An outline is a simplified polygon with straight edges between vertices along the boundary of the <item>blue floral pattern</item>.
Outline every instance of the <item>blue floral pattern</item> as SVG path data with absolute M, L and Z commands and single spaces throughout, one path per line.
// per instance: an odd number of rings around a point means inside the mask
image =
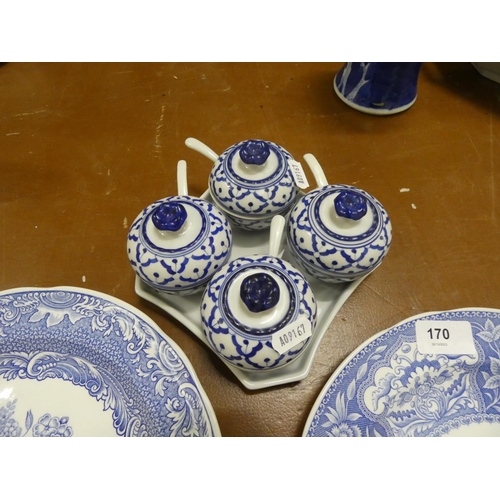
M 351 281 L 365 276 L 379 266 L 389 250 L 392 239 L 392 226 L 386 210 L 373 196 L 355 187 L 344 185 L 329 185 L 309 192 L 294 206 L 289 216 L 287 231 L 287 243 L 295 264 L 311 276 L 328 283 L 335 283 Z M 367 206 L 373 220 L 372 225 L 364 233 L 345 236 L 332 232 L 321 218 L 321 205 L 330 203 L 333 211 L 333 198 L 339 191 L 350 191 L 363 194 L 367 201 Z
M 434 314 L 405 322 L 376 337 L 364 347 L 353 354 L 330 380 L 312 412 L 304 433 L 308 436 L 434 436 L 443 435 L 461 426 L 484 422 L 500 422 L 500 311 L 483 310 L 460 310 Z M 416 347 L 415 322 L 422 320 L 457 320 L 470 322 L 477 354 L 473 355 L 440 355 L 421 354 Z
M 278 214 L 285 215 L 293 207 L 298 191 L 289 163 L 294 160 L 291 154 L 279 145 L 266 141 L 273 156 L 277 159 L 278 165 L 276 169 L 270 176 L 260 180 L 255 180 L 237 175 L 232 166 L 245 140 L 225 150 L 220 156 L 209 175 L 209 187 L 211 195 L 217 204 L 237 227 L 249 230 L 259 230 L 269 226 L 273 216 Z
M 38 437 L 70 437 L 73 433 L 72 428 L 68 425 L 69 417 L 53 417 L 47 413 L 41 417 L 33 429 L 33 436 Z
M 22 430 L 17 421 L 13 418 L 15 411 L 15 406 L 16 400 L 12 401 L 7 401 L 6 405 L 0 407 L 0 437 L 20 437 Z
M 3 380 L 28 379 L 40 381 L 54 377 L 87 389 L 90 397 L 103 403 L 103 411 L 111 411 L 115 433 L 120 436 L 218 436 L 218 427 L 196 377 L 168 338 L 132 309 L 105 295 L 94 295 L 87 291 L 50 289 L 7 293 L 0 296 L 0 388 Z M 33 435 L 68 436 L 73 433 L 68 416 L 57 417 L 48 413 L 41 416 L 33 428 Z M 14 403 L 8 402 L 0 411 L 0 426 L 5 434 L 21 436 L 21 426 L 13 419 Z M 28 414 L 25 428 L 31 427 L 30 418 Z
M 302 274 L 284 260 L 266 255 L 255 255 L 250 257 L 243 257 L 233 261 L 215 275 L 203 294 L 201 304 L 201 316 L 204 335 L 212 349 L 228 362 L 235 366 L 248 370 L 271 369 L 286 365 L 301 354 L 310 341 L 310 337 L 281 355 L 272 346 L 272 334 L 301 317 L 306 318 L 311 324 L 313 332 L 317 322 L 317 304 L 312 289 Z M 265 271 L 277 276 L 287 283 L 290 296 L 290 304 L 288 312 L 280 323 L 263 332 L 252 330 L 237 322 L 228 306 L 227 295 L 233 279 L 248 270 Z
M 0 437 L 15 437 L 26 436 L 31 429 L 33 437 L 69 437 L 73 435 L 72 428 L 68 425 L 69 417 L 61 417 L 63 418 L 53 417 L 47 413 L 40 418 L 35 426 L 32 427 L 33 423 L 33 416 L 31 410 L 28 411 L 25 420 L 25 426 L 24 430 L 14 418 L 17 400 L 8 400 L 0 409 Z
M 150 286 L 164 293 L 182 294 L 187 295 L 197 293 L 203 290 L 214 273 L 228 261 L 232 244 L 232 229 L 225 215 L 211 203 L 204 200 L 188 196 L 175 196 L 157 201 L 144 209 L 136 218 L 130 228 L 127 239 L 127 251 L 130 264 L 138 276 Z M 173 202 L 190 207 L 197 213 L 202 221 L 202 226 L 198 234 L 184 247 L 172 249 L 162 248 L 154 244 L 148 236 L 147 231 L 148 223 L 157 208 L 166 201 Z

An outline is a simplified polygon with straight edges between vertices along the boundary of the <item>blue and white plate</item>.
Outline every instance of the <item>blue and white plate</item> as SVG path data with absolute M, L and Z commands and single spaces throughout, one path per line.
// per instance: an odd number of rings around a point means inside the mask
M 470 308 L 415 316 L 371 338 L 351 354 L 334 373 L 320 394 L 310 414 L 303 433 L 305 437 L 444 436 L 500 436 L 500 309 Z M 423 320 L 436 321 L 457 321 L 470 323 L 474 354 L 421 354 L 417 348 L 416 323 Z
M 14 289 L 0 293 L 0 436 L 41 436 L 58 437 L 81 436 L 220 436 L 219 427 L 211 405 L 189 361 L 177 345 L 171 340 L 143 313 L 122 301 L 98 292 L 71 287 L 57 287 L 48 289 Z

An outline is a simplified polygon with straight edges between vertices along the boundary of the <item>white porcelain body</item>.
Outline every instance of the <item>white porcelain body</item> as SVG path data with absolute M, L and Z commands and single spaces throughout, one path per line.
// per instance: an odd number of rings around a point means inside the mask
M 225 215 L 213 204 L 199 198 L 188 196 L 171 196 L 157 201 L 146 208 L 137 216 L 130 228 L 127 240 L 127 252 L 131 266 L 141 279 L 160 293 L 189 295 L 203 290 L 215 272 L 225 265 L 229 259 L 232 243 L 232 229 Z M 176 202 L 182 204 L 187 213 L 187 220 L 178 232 L 160 231 L 153 225 L 152 216 L 156 208 L 165 202 Z
M 291 154 L 279 145 L 269 141 L 265 141 L 270 150 L 270 154 L 264 165 L 246 165 L 239 156 L 239 151 L 247 141 L 243 141 L 226 149 L 215 163 L 209 177 L 209 190 L 212 198 L 216 204 L 236 226 L 249 230 L 257 230 L 269 227 L 274 215 L 286 215 L 293 205 L 298 192 L 289 163 L 293 158 Z
M 311 337 L 282 354 L 273 349 L 271 342 L 273 334 L 302 317 L 310 322 L 314 336 L 317 318 L 317 306 L 313 291 L 302 273 L 284 260 L 267 255 L 254 255 L 236 259 L 215 274 L 202 296 L 201 309 L 202 328 L 208 344 L 218 355 L 228 363 L 243 370 L 270 370 L 287 365 L 299 356 L 310 341 Z M 247 276 L 257 272 L 268 273 L 278 282 L 281 290 L 280 301 L 276 307 L 267 311 L 256 313 L 245 311 L 245 306 L 239 295 L 240 283 Z
M 307 274 L 327 283 L 338 283 L 355 280 L 364 277 L 380 264 L 388 252 L 392 239 L 392 225 L 385 209 L 374 197 L 364 191 L 352 186 L 340 185 L 328 185 L 308 192 L 295 206 L 290 213 L 287 228 L 287 243 L 295 264 Z M 340 217 L 335 213 L 334 202 L 340 191 L 349 191 L 363 195 L 367 201 L 367 214 L 359 221 L 348 220 Z
M 269 229 L 274 216 L 279 215 L 286 217 L 290 211 L 291 206 L 287 206 L 282 212 L 276 212 L 263 217 L 256 217 L 239 215 L 226 211 L 215 202 L 214 203 L 225 215 L 233 227 L 239 228 L 248 231 L 258 231 L 266 229 Z M 300 196 L 300 192 L 295 199 L 296 201 Z

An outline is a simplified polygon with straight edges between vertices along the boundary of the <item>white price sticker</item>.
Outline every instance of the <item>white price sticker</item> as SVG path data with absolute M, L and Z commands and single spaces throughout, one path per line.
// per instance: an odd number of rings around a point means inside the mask
M 296 184 L 299 188 L 304 189 L 308 188 L 309 184 L 306 176 L 300 162 L 293 160 L 289 160 L 289 164 Z
M 310 321 L 306 317 L 302 317 L 292 323 L 291 323 L 284 328 L 276 332 L 272 336 L 272 347 L 280 354 L 286 353 L 292 348 L 301 343 L 312 335 L 312 330 Z
M 477 354 L 473 339 L 471 324 L 467 321 L 439 321 L 423 320 L 416 322 L 416 338 L 418 351 L 423 354 L 449 354 L 453 355 L 472 354 Z

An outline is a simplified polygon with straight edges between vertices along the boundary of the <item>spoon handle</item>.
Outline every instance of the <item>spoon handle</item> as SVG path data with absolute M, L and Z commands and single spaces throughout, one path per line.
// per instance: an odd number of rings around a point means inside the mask
M 269 246 L 268 255 L 275 257 L 279 257 L 282 249 L 284 233 L 285 223 L 286 222 L 284 217 L 280 215 L 275 215 L 271 221 L 270 232 Z
M 303 156 L 304 159 L 311 170 L 315 179 L 318 188 L 324 187 L 329 184 L 327 179 L 321 166 L 318 161 L 313 155 L 308 153 Z
M 190 137 L 185 140 L 185 144 L 187 147 L 200 153 L 215 163 L 218 159 L 220 157 L 210 148 L 205 144 L 197 139 Z
M 187 173 L 187 164 L 185 160 L 179 160 L 177 166 L 177 191 L 179 196 L 188 196 Z

